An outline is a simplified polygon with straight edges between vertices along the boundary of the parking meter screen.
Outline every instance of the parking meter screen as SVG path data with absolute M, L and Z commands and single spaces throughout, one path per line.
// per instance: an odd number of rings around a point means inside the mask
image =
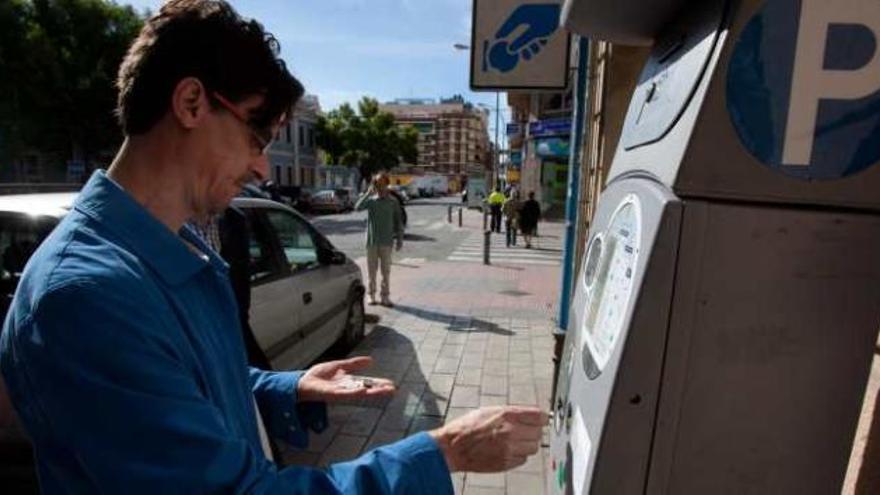
M 590 297 L 582 331 L 583 345 L 588 349 L 599 372 L 603 370 L 614 349 L 623 326 L 627 308 L 632 294 L 634 275 L 639 253 L 640 223 L 640 208 L 636 196 L 628 196 L 617 209 L 601 243 L 592 245 L 591 249 L 601 246 L 599 253 L 588 253 L 588 264 L 596 262 L 594 280 L 585 280 L 590 286 Z

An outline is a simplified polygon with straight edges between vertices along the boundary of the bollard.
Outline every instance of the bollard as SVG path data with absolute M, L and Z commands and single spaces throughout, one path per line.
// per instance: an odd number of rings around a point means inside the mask
M 448 208 L 447 215 L 448 223 L 452 224 L 452 209 L 453 209 L 452 205 L 449 205 Z
M 463 219 L 462 221 L 463 212 L 462 214 L 463 208 L 459 208 L 458 211 L 458 226 L 461 227 L 463 226 Z
M 491 230 L 484 230 L 484 257 L 483 261 L 485 265 L 490 265 L 490 256 L 491 234 Z

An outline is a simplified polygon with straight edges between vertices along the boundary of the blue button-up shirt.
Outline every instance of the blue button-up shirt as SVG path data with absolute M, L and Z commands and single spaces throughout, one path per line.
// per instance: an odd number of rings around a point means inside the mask
M 0 349 L 0 364 L 11 398 L 33 442 L 43 491 L 49 493 L 376 493 L 453 493 L 449 473 L 441 452 L 431 437 L 422 433 L 324 470 L 301 467 L 281 468 L 264 457 L 253 403 L 255 397 L 270 435 L 301 446 L 307 442 L 307 429 L 318 431 L 327 426 L 324 405 L 297 403 L 296 387 L 302 372 L 266 372 L 247 367 L 238 321 L 236 303 L 227 277 L 227 266 L 187 227 L 176 236 L 100 171 L 84 187 L 73 208 L 30 259 L 6 319 Z M 181 241 L 181 236 L 208 256 L 199 256 Z

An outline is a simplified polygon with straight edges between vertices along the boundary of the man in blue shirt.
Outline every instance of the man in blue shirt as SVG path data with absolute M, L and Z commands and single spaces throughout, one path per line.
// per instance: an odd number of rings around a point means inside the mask
M 224 264 L 184 222 L 221 212 L 245 182 L 267 177 L 266 147 L 303 90 L 278 59 L 277 43 L 256 22 L 243 20 L 222 0 L 172 0 L 147 22 L 120 67 L 118 116 L 126 138 L 108 172 L 93 175 L 68 215 L 29 260 L 7 317 L 0 345 L 0 364 L 11 400 L 33 442 L 42 489 L 48 493 L 452 493 L 449 471 L 500 471 L 516 466 L 537 450 L 546 414 L 535 408 L 497 407 L 477 410 L 432 431 L 418 434 L 323 470 L 275 465 L 266 446 L 266 434 L 299 446 L 307 444 L 307 432 L 326 428 L 325 401 L 393 393 L 393 384 L 379 380 L 370 388 L 342 386 L 349 374 L 370 365 L 369 357 L 325 363 L 303 372 L 268 372 L 246 367 L 236 306 Z

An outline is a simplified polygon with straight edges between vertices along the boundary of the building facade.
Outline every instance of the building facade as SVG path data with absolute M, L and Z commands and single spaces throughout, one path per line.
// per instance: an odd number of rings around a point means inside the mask
M 534 192 L 543 209 L 553 216 L 561 215 L 566 200 L 572 111 L 571 90 L 563 92 L 507 92 L 508 104 L 511 108 L 511 123 L 506 127 L 509 146 L 508 159 L 505 163 L 504 176 L 512 183 L 519 182 L 519 189 L 524 192 Z
M 314 95 L 305 95 L 297 104 L 293 111 L 293 116 L 285 126 L 281 128 L 275 140 L 268 151 L 268 159 L 270 167 L 271 180 L 280 185 L 294 185 L 309 188 L 316 187 L 318 180 L 318 168 L 321 162 L 316 143 L 315 126 L 318 118 L 321 114 L 321 110 L 318 97 Z
M 380 110 L 393 114 L 398 125 L 409 125 L 415 127 L 419 132 L 418 148 L 419 152 L 417 162 L 412 168 L 414 173 L 436 173 L 451 176 L 463 176 L 473 172 L 484 170 L 486 163 L 491 163 L 488 128 L 488 112 L 467 102 L 459 95 L 439 102 L 429 99 L 400 99 L 381 105 Z

